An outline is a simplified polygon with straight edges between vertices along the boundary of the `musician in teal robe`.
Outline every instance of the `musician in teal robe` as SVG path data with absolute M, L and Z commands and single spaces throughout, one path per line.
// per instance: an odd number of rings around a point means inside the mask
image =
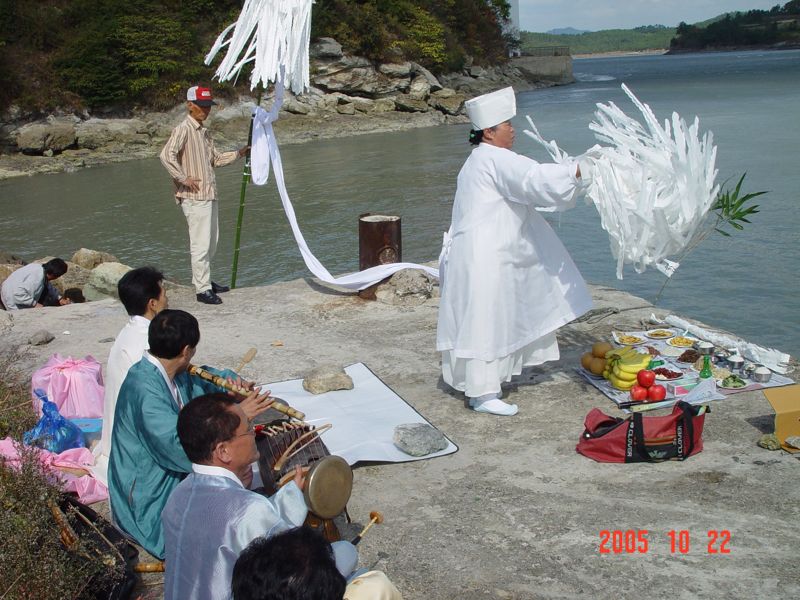
M 217 386 L 189 375 L 187 369 L 194 355 L 200 336 L 197 320 L 191 314 L 178 310 L 164 310 L 151 321 L 148 331 L 149 350 L 140 361 L 130 369 L 120 389 L 115 412 L 110 454 L 108 483 L 113 521 L 150 553 L 160 559 L 164 557 L 164 539 L 161 521 L 161 512 L 171 492 L 191 469 L 191 464 L 179 442 L 176 427 L 178 414 L 183 405 L 201 394 L 224 391 Z M 252 392 L 240 403 L 249 419 L 267 408 L 270 403 L 268 395 Z M 215 372 L 223 377 L 235 375 L 229 371 Z

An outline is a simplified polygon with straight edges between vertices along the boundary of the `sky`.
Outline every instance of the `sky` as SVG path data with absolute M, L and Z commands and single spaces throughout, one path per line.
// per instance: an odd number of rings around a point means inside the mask
M 777 4 L 783 5 L 789 0 L 519 0 L 521 30 L 543 32 L 558 28 L 572 27 L 579 30 L 628 29 L 639 26 L 660 24 L 673 27 L 682 21 L 692 23 L 705 20 L 726 12 L 771 8 Z

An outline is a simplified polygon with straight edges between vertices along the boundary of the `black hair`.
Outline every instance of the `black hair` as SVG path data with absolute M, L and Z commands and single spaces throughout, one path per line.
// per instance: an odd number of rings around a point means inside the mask
M 241 553 L 235 564 L 232 577 L 233 600 L 342 600 L 346 586 L 345 578 L 338 571 L 330 544 L 309 527 L 299 527 L 267 538 L 263 537 L 257 538 Z
M 483 138 L 483 130 L 471 129 L 469 135 L 469 143 L 476 146 L 480 144 Z
M 54 258 L 43 264 L 43 268 L 45 275 L 51 275 L 54 279 L 60 277 L 66 273 L 68 269 L 67 263 L 62 258 Z
M 168 359 L 176 358 L 186 345 L 192 348 L 196 347 L 200 339 L 199 325 L 197 319 L 187 312 L 180 310 L 172 310 L 166 309 L 158 314 L 150 323 L 148 333 L 149 350 L 152 355 L 159 358 Z
M 208 463 L 211 459 L 214 448 L 220 443 L 233 438 L 241 420 L 239 416 L 229 408 L 237 402 L 230 396 L 223 393 L 212 393 L 203 395 L 192 400 L 179 413 L 177 423 L 177 434 L 186 455 L 192 463 L 200 464 Z
M 150 300 L 159 298 L 162 292 L 162 282 L 164 278 L 162 273 L 153 267 L 146 266 L 133 269 L 124 274 L 117 284 L 118 295 L 128 314 L 132 316 L 141 316 L 145 314 Z
M 82 303 L 87 302 L 83 294 L 81 289 L 77 287 L 72 287 L 64 290 L 63 295 L 64 298 L 69 299 L 73 303 Z

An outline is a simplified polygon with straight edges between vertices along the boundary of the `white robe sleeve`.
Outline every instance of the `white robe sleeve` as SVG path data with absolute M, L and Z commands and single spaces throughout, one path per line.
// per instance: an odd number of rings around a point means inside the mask
M 551 163 L 541 164 L 522 155 L 507 150 L 496 154 L 494 161 L 497 188 L 501 195 L 512 201 L 548 210 L 566 210 L 574 207 L 577 193 L 578 180 L 576 176 L 577 165 L 573 163 L 563 165 Z

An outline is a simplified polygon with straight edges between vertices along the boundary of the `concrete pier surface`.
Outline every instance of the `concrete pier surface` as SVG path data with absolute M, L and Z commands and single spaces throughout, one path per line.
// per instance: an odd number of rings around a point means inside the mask
M 434 298 L 414 307 L 399 307 L 362 299 L 306 279 L 264 287 L 237 289 L 225 294 L 222 306 L 199 305 L 190 290 L 171 292 L 170 306 L 191 311 L 200 320 L 201 338 L 195 363 L 235 368 L 250 346 L 259 351 L 241 375 L 258 383 L 300 377 L 317 364 L 362 362 L 459 446 L 459 451 L 446 457 L 403 464 L 374 464 L 356 467 L 353 494 L 348 507 L 357 533 L 373 509 L 383 512 L 386 522 L 372 528 L 360 545 L 361 565 L 386 571 L 407 600 L 569 598 L 720 598 L 793 597 L 800 592 L 797 551 L 800 528 L 798 493 L 799 459 L 782 451 L 770 452 L 755 446 L 761 434 L 772 431 L 773 411 L 760 391 L 739 393 L 713 405 L 705 423 L 703 452 L 683 462 L 622 465 L 598 464 L 575 452 L 585 416 L 593 406 L 620 415 L 611 402 L 574 372 L 580 357 L 597 340 L 610 340 L 612 330 L 638 329 L 655 309 L 644 300 L 607 288 L 594 286 L 595 311 L 559 331 L 562 360 L 530 370 L 505 393 L 521 410 L 512 419 L 477 414 L 467 409 L 462 395 L 451 393 L 440 379 L 439 355 L 434 351 L 438 300 Z M 127 319 L 119 302 L 109 301 L 13 313 L 13 326 L 3 333 L 1 346 L 26 346 L 31 333 L 44 328 L 56 335 L 51 344 L 27 348 L 24 367 L 32 371 L 55 352 L 76 357 L 91 355 L 104 364 L 113 339 Z M 613 538 L 646 531 L 648 546 L 614 552 Z M 601 553 L 602 531 L 609 531 L 608 554 Z M 158 586 L 149 586 L 145 598 L 158 598 Z M 689 537 L 688 552 L 682 553 L 678 543 Z M 676 547 L 672 550 L 669 532 L 675 532 Z

